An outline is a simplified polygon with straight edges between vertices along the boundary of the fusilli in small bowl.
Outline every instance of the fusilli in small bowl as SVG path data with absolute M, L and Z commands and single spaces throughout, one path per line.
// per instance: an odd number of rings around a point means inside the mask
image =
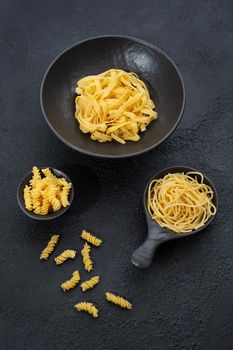
M 17 199 L 19 206 L 24 213 L 25 214 L 29 217 L 33 219 L 45 221 L 49 220 L 54 219 L 62 215 L 68 210 L 72 203 L 74 196 L 74 187 L 71 180 L 70 179 L 66 174 L 61 171 L 57 169 L 49 167 L 50 171 L 51 170 L 54 175 L 58 178 L 65 178 L 67 182 L 71 184 L 71 188 L 68 197 L 69 205 L 65 207 L 60 207 L 62 208 L 57 211 L 48 213 L 49 214 L 44 215 L 36 214 L 32 211 L 27 210 L 25 206 L 24 197 L 24 189 L 26 185 L 28 185 L 32 177 L 32 172 L 28 173 L 21 181 L 18 186 L 17 193 Z M 40 167 L 39 170 L 46 169 L 46 167 Z

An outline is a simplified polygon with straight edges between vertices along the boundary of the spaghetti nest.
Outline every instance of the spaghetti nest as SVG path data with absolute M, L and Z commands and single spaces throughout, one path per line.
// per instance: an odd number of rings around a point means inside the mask
M 75 116 L 79 123 L 80 128 L 83 133 L 91 133 L 91 140 L 96 140 L 103 142 L 115 140 L 123 144 L 128 140 L 137 141 L 140 139 L 139 132 L 147 130 L 146 128 L 157 116 L 154 103 L 151 99 L 146 85 L 141 81 L 135 73 L 128 73 L 122 70 L 112 69 L 97 75 L 86 76 L 78 81 L 76 91 L 78 95 L 75 100 L 76 109 Z
M 178 233 L 187 233 L 200 228 L 216 213 L 216 208 L 213 202 L 214 193 L 210 187 L 204 183 L 204 179 L 202 173 L 190 172 L 186 174 L 180 173 L 168 174 L 162 178 L 153 180 L 150 184 L 148 190 L 148 210 L 153 220 L 159 224 L 160 226 Z

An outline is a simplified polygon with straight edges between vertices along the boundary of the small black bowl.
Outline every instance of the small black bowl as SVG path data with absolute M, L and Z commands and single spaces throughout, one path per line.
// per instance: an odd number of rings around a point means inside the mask
M 144 192 L 143 199 L 144 212 L 145 212 L 147 224 L 148 234 L 146 239 L 141 246 L 135 250 L 131 257 L 131 262 L 136 266 L 140 268 L 148 268 L 153 260 L 154 253 L 158 246 L 164 242 L 171 240 L 187 237 L 198 233 L 206 228 L 215 218 L 217 213 L 213 216 L 201 227 L 189 233 L 177 233 L 163 228 L 152 219 L 148 211 L 147 207 L 148 189 L 150 184 L 152 180 L 162 178 L 169 173 L 194 172 L 201 172 L 192 168 L 184 166 L 176 166 L 161 170 L 152 177 L 147 184 Z M 204 183 L 209 186 L 212 190 L 214 194 L 213 199 L 213 203 L 218 211 L 218 196 L 217 191 L 213 183 L 207 176 L 202 173 L 204 179 Z
M 49 126 L 58 138 L 70 147 L 87 155 L 109 158 L 121 158 L 139 155 L 152 149 L 161 143 L 174 131 L 180 120 L 184 109 L 185 99 L 185 91 L 181 76 L 176 66 L 168 56 L 155 46 L 142 40 L 125 36 L 103 36 L 89 39 L 78 43 L 64 51 L 52 62 L 44 76 L 41 87 L 40 98 L 42 111 Z M 155 102 L 158 119 L 152 122 L 145 132 L 140 133 L 141 139 L 137 142 L 129 141 L 122 145 L 115 141 L 103 143 L 91 140 L 89 134 L 82 133 L 75 117 L 75 89 L 78 80 L 85 76 L 99 73 L 112 68 L 116 68 L 134 72 L 144 81 L 148 88 L 151 98 Z
M 64 214 L 69 208 L 70 207 L 74 197 L 74 188 L 72 183 L 70 179 L 66 174 L 61 171 L 54 168 L 49 168 L 53 173 L 55 175 L 58 177 L 64 177 L 68 182 L 72 184 L 68 199 L 70 203 L 71 204 L 66 207 L 62 207 L 59 211 L 50 213 L 46 215 L 39 215 L 27 210 L 25 207 L 24 200 L 24 190 L 25 186 L 29 184 L 29 182 L 32 177 L 32 172 L 28 173 L 21 181 L 18 186 L 17 193 L 17 199 L 19 206 L 24 213 L 28 216 L 33 219 L 45 221 L 49 220 L 54 219 Z M 44 169 L 47 167 L 42 167 L 38 169 Z

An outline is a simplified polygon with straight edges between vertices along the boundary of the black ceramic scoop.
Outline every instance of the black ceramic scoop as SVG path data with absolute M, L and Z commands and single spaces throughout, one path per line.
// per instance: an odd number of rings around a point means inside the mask
M 213 220 L 215 218 L 216 214 L 209 219 L 204 226 L 200 228 L 189 233 L 182 233 L 182 234 L 167 230 L 159 226 L 151 217 L 148 211 L 147 206 L 148 189 L 149 185 L 153 179 L 158 179 L 164 177 L 167 173 L 195 172 L 199 171 L 189 167 L 179 166 L 175 167 L 167 168 L 157 173 L 151 178 L 146 187 L 143 198 L 144 211 L 145 211 L 148 230 L 148 234 L 147 238 L 144 242 L 139 248 L 135 250 L 131 257 L 131 262 L 136 266 L 141 268 L 145 268 L 149 267 L 152 261 L 155 251 L 160 244 L 167 241 L 185 237 L 193 235 L 199 232 L 207 227 Z M 216 189 L 212 182 L 203 174 L 204 178 L 204 183 L 211 187 L 214 193 L 213 202 L 218 210 L 218 197 Z

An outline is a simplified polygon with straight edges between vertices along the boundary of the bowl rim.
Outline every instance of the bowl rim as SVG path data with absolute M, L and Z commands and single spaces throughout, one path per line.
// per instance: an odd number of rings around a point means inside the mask
M 71 180 L 67 174 L 57 168 L 45 166 L 37 166 L 39 170 L 47 168 L 51 169 L 51 170 L 62 174 L 62 176 L 66 178 L 66 180 L 72 184 L 71 190 L 69 194 L 69 200 L 70 204 L 66 207 L 61 208 L 58 212 L 53 212 L 51 216 L 45 215 L 39 215 L 27 210 L 23 204 L 21 200 L 21 193 L 20 188 L 25 180 L 30 176 L 32 172 L 31 171 L 24 176 L 23 177 L 19 183 L 17 187 L 17 201 L 20 208 L 24 213 L 24 214 L 32 219 L 42 221 L 48 221 L 57 218 L 65 213 L 70 207 L 73 201 L 74 197 L 74 186 Z
M 44 117 L 47 123 L 50 128 L 59 139 L 68 146 L 73 149 L 83 154 L 94 157 L 101 158 L 116 159 L 120 159 L 138 156 L 146 153 L 153 149 L 159 145 L 169 137 L 175 130 L 180 122 L 184 111 L 186 96 L 184 84 L 181 74 L 178 68 L 172 59 L 163 51 L 156 46 L 142 39 L 131 36 L 123 35 L 113 35 L 109 34 L 105 35 L 94 36 L 77 42 L 71 45 L 58 54 L 52 61 L 45 72 L 43 76 L 40 88 L 40 104 L 42 111 Z M 44 108 L 43 97 L 43 92 L 46 79 L 50 71 L 53 66 L 60 58 L 62 56 L 77 46 L 93 40 L 103 39 L 104 38 L 121 38 L 131 40 L 142 44 L 146 46 L 151 48 L 156 51 L 167 59 L 175 69 L 178 75 L 181 82 L 182 91 L 183 97 L 182 106 L 177 120 L 173 126 L 167 134 L 161 139 L 156 143 L 140 151 L 129 153 L 131 154 L 115 155 L 93 153 L 89 151 L 74 145 L 58 133 L 49 120 L 47 116 Z

